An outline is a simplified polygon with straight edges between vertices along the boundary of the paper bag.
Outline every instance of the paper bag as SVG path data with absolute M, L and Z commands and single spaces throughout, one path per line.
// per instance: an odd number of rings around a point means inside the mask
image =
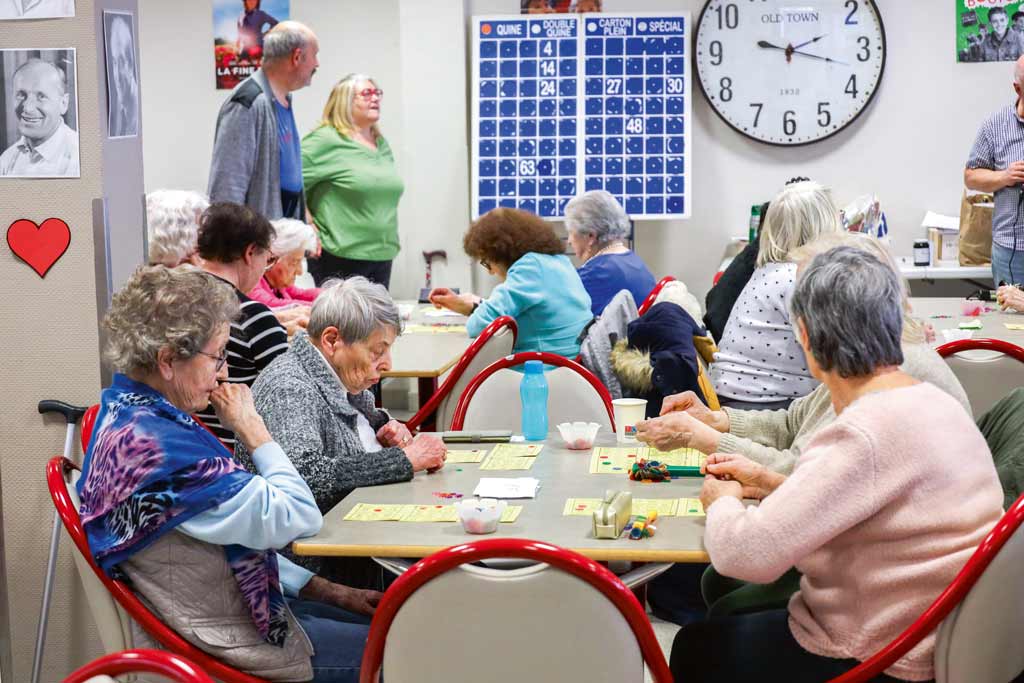
M 972 266 L 989 265 L 991 261 L 992 229 L 993 208 L 991 195 L 980 194 L 968 195 L 965 190 L 962 199 L 960 213 L 959 242 L 959 263 L 963 266 Z

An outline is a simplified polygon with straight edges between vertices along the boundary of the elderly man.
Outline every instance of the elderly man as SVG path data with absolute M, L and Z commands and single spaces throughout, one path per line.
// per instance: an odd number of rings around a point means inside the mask
M 110 95 L 108 117 L 109 137 L 134 136 L 138 134 L 139 123 L 138 98 L 138 82 L 135 59 L 133 33 L 130 23 L 132 17 L 127 14 L 114 14 L 110 22 L 108 38 L 108 74 Z
M 14 114 L 21 137 L 0 156 L 0 176 L 76 177 L 80 176 L 78 133 L 65 124 L 63 117 L 68 109 L 70 100 L 65 73 L 52 63 L 38 59 L 30 59 L 14 72 L 9 97 L 14 106 Z
M 1013 88 L 1017 96 L 1014 105 L 1006 105 L 988 117 L 981 126 L 967 160 L 964 175 L 965 185 L 971 189 L 995 194 L 995 203 L 992 230 L 992 270 L 995 283 L 1024 283 L 1024 255 L 1015 256 L 1024 250 L 1024 220 L 1021 216 L 1021 204 L 1024 200 L 1022 185 L 1024 178 L 1024 62 L 1023 57 L 1016 61 Z
M 292 110 L 290 93 L 309 85 L 318 65 L 319 44 L 316 36 L 309 28 L 297 22 L 287 21 L 278 24 L 264 36 L 262 68 L 237 86 L 221 108 L 217 122 L 208 193 L 212 202 L 225 201 L 247 205 L 271 220 L 286 217 L 303 219 L 304 212 L 300 141 Z
M 1018 32 L 1010 29 L 1010 19 L 1004 7 L 991 7 L 988 13 L 988 20 L 991 29 L 982 43 L 982 61 L 1012 61 L 1024 54 L 1024 37 Z

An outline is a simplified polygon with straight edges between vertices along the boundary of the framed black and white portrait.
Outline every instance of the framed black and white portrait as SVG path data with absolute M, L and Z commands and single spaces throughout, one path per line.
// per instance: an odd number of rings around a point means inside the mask
M 0 0 L 0 20 L 33 19 L 72 17 L 75 16 L 75 7 L 74 0 Z
M 80 177 L 79 138 L 77 112 L 76 52 L 74 48 L 51 49 L 0 49 L 0 109 L 4 115 L 0 127 L 0 178 L 57 178 Z
M 104 11 L 103 16 L 108 112 L 108 138 L 136 137 L 139 132 L 139 84 L 133 14 L 127 12 Z

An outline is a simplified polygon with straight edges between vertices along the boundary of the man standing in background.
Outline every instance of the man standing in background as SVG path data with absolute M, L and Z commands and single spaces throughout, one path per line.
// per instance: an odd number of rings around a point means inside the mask
M 264 36 L 262 67 L 233 90 L 218 114 L 208 192 L 211 202 L 233 202 L 249 206 L 271 220 L 285 217 L 303 220 L 305 212 L 302 191 L 301 147 L 292 109 L 290 93 L 309 85 L 318 65 L 319 44 L 316 35 L 300 22 L 286 21 L 278 24 Z

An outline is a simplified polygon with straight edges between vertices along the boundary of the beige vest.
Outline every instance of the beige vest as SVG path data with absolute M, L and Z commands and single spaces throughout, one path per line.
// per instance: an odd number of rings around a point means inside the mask
M 312 645 L 292 614 L 288 611 L 289 632 L 283 648 L 266 643 L 256 629 L 222 547 L 197 540 L 178 532 L 172 532 L 119 566 L 130 579 L 133 589 L 168 626 L 191 644 L 232 667 L 272 681 L 290 682 L 309 681 L 313 675 L 310 659 L 313 653 Z M 133 621 L 133 634 L 136 647 L 151 647 L 153 642 Z

